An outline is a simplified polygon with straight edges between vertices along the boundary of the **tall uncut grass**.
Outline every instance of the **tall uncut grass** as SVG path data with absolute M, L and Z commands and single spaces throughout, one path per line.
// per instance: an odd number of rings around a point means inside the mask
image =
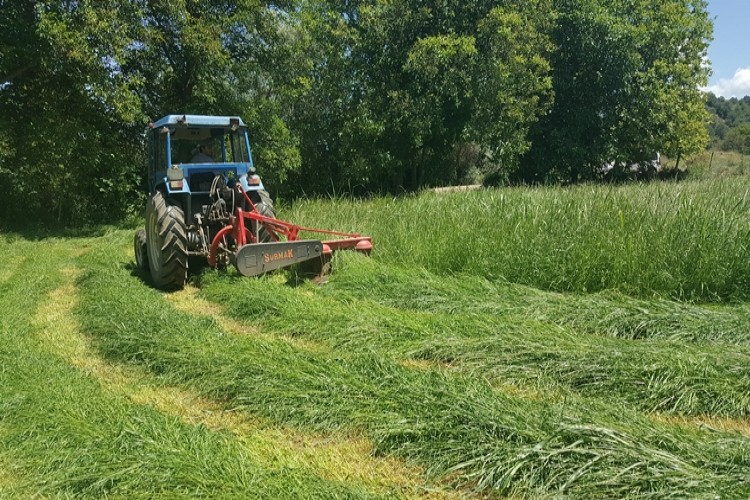
M 374 258 L 380 261 L 420 267 L 442 274 L 465 273 L 557 291 L 584 292 L 617 289 L 627 294 L 648 297 L 656 294 L 672 298 L 702 301 L 740 300 L 750 296 L 750 261 L 747 257 L 750 240 L 750 177 L 692 182 L 618 186 L 580 186 L 565 188 L 509 188 L 445 194 L 424 193 L 413 197 L 364 201 L 335 200 L 301 202 L 279 216 L 307 225 L 357 231 L 374 236 Z

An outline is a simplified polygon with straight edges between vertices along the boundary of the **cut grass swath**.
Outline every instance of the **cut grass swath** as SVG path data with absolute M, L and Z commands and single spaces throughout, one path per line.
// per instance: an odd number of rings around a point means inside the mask
M 420 269 L 410 269 L 396 265 L 388 265 L 356 255 L 339 254 L 336 269 L 323 293 L 336 297 L 347 294 L 368 298 L 381 304 L 410 310 L 451 314 L 455 312 L 488 315 L 511 322 L 532 318 L 552 324 L 571 327 L 577 331 L 631 339 L 657 339 L 707 343 L 750 344 L 750 308 L 746 305 L 721 306 L 717 305 L 698 305 L 657 298 L 637 299 L 612 290 L 591 294 L 563 294 L 544 291 L 502 280 L 488 280 L 479 276 L 464 275 L 445 277 Z
M 643 411 L 657 411 L 681 414 L 747 417 L 750 413 L 750 348 L 720 344 L 714 345 L 662 340 L 635 341 L 584 334 L 537 318 L 544 315 L 492 314 L 501 308 L 490 307 L 490 312 L 482 312 L 466 297 L 482 295 L 475 292 L 464 297 L 439 297 L 438 293 L 449 289 L 448 281 L 457 290 L 465 292 L 461 279 L 410 278 L 419 273 L 404 272 L 401 277 L 395 265 L 381 273 L 382 264 L 352 258 L 323 288 L 308 286 L 302 292 L 276 279 L 267 279 L 260 283 L 212 275 L 204 277 L 202 295 L 219 304 L 223 304 L 229 314 L 274 332 L 323 342 L 340 351 L 371 349 L 392 357 L 430 360 L 453 365 L 467 372 L 481 373 L 495 382 L 538 386 L 552 390 L 559 387 L 585 395 L 619 400 Z M 440 312 L 416 311 L 408 305 L 427 300 Z M 386 301 L 389 283 L 393 285 L 395 299 Z M 565 297 L 558 297 L 558 308 Z
M 0 462 L 13 464 L 13 483 L 3 492 L 23 498 L 46 496 L 85 498 L 121 497 L 126 498 L 197 498 L 236 497 L 279 498 L 287 496 L 329 498 L 367 498 L 367 491 L 356 486 L 325 481 L 304 470 L 276 469 L 249 460 L 233 437 L 227 433 L 215 433 L 202 426 L 187 425 L 176 418 L 163 415 L 146 405 L 135 404 L 123 397 L 109 392 L 95 380 L 48 349 L 33 322 L 36 311 L 45 307 L 44 299 L 67 279 L 59 269 L 70 267 L 73 244 L 45 240 L 43 253 L 39 251 L 39 242 L 17 243 L 29 256 L 0 286 L 0 408 Z
M 227 334 L 215 321 L 184 314 L 170 307 L 159 294 L 108 262 L 112 247 L 103 243 L 101 248 L 81 259 L 87 270 L 80 281 L 82 296 L 80 318 L 102 352 L 111 359 L 143 365 L 165 382 L 184 386 L 276 422 L 317 429 L 362 429 L 376 444 L 376 452 L 396 454 L 423 463 L 432 474 L 446 476 L 478 490 L 531 496 L 561 494 L 588 497 L 614 496 L 693 497 L 719 492 L 738 497 L 750 494 L 745 478 L 750 475 L 750 442 L 732 434 L 704 432 L 659 424 L 623 407 L 572 396 L 564 402 L 533 401 L 495 391 L 483 379 L 473 376 L 407 369 L 379 351 L 376 345 L 350 343 L 349 348 L 318 352 L 303 351 L 286 342 Z M 284 314 L 283 308 L 267 303 L 269 315 Z M 294 290 L 300 301 L 309 289 Z M 273 280 L 252 280 L 260 288 Z

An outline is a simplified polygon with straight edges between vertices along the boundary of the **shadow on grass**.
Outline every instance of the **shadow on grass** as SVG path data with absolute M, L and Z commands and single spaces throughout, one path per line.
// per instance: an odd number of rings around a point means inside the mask
M 9 241 L 25 240 L 28 241 L 41 241 L 49 239 L 58 239 L 93 238 L 102 237 L 113 231 L 123 229 L 115 226 L 105 225 L 101 226 L 80 228 L 45 228 L 35 227 L 8 229 L 4 228 L 0 228 L 0 236 Z
M 210 268 L 204 260 L 191 258 L 188 268 L 187 284 L 200 289 L 205 274 L 211 272 L 221 273 L 223 279 L 234 280 L 232 279 L 242 280 L 253 279 L 244 277 L 240 275 L 227 273 L 225 269 L 217 270 Z M 154 282 L 149 271 L 138 267 L 134 260 L 127 262 L 121 263 L 120 267 L 129 272 L 130 276 L 136 278 L 148 287 L 164 294 L 171 294 L 179 291 L 181 289 L 163 289 L 158 287 Z
M 205 278 L 209 274 L 220 276 L 223 281 L 240 283 L 249 280 L 256 280 L 262 287 L 262 282 L 258 280 L 263 276 L 285 275 L 286 279 L 285 284 L 293 289 L 310 282 L 321 286 L 328 281 L 328 272 L 318 273 L 313 272 L 307 267 L 296 265 L 288 268 L 280 269 L 259 276 L 251 277 L 243 276 L 230 267 L 211 268 L 203 257 L 189 257 L 187 284 L 197 288 L 201 288 Z M 177 292 L 180 289 L 160 289 L 153 281 L 149 271 L 138 267 L 134 259 L 120 264 L 121 268 L 129 272 L 130 276 L 138 279 L 145 285 L 153 289 L 166 294 Z

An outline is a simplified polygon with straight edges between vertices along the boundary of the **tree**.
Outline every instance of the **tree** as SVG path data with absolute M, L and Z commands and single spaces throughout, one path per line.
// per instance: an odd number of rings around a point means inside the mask
M 370 147 L 377 133 L 366 109 L 361 104 L 363 89 L 352 62 L 352 52 L 357 38 L 356 25 L 359 14 L 359 2 L 302 1 L 300 9 L 290 14 L 284 29 L 289 64 L 287 70 L 290 78 L 284 94 L 287 99 L 287 122 L 298 139 L 302 165 L 300 170 L 292 173 L 290 181 L 286 186 L 285 193 L 292 195 L 343 191 L 359 193 L 368 182 L 368 167 L 378 162 Z
M 32 2 L 12 1 L 3 3 L 3 14 L 0 18 L 3 53 L 0 65 L 0 115 L 1 139 L 10 146 L 0 160 L 0 195 L 3 199 L 0 214 L 4 220 L 25 223 L 45 222 L 65 225 L 119 218 L 125 213 L 137 182 L 138 149 L 134 147 L 132 127 L 141 120 L 138 100 L 133 93 L 133 84 L 117 68 L 115 60 L 128 46 L 131 22 L 127 18 L 133 10 L 116 2 Z
M 745 154 L 750 154 L 750 123 L 745 123 L 733 128 L 728 131 L 725 139 L 722 144 L 722 149 L 729 151 L 736 151 Z
M 148 120 L 167 113 L 241 114 L 252 127 L 256 160 L 270 185 L 275 185 L 300 163 L 297 141 L 283 120 L 286 68 L 283 64 L 282 13 L 280 3 L 266 4 L 254 0 L 237 1 L 175 2 L 151 1 L 124 2 L 83 0 L 76 1 L 52 0 L 32 2 L 14 0 L 1 2 L 0 31 L 0 146 L 0 194 L 6 202 L 0 207 L 0 217 L 6 221 L 72 225 L 118 219 L 139 205 L 144 171 L 142 134 Z
M 153 118 L 172 113 L 215 114 L 221 115 L 240 114 L 251 128 L 255 159 L 270 185 L 279 184 L 300 162 L 297 141 L 286 125 L 283 95 L 288 82 L 287 59 L 289 55 L 285 50 L 283 2 L 263 2 L 259 0 L 213 0 L 200 2 L 142 2 L 139 28 L 123 67 L 126 73 L 146 83 L 138 89 L 146 114 Z
M 730 98 L 718 97 L 711 93 L 707 93 L 707 101 L 706 106 L 711 118 L 711 122 L 709 126 L 709 132 L 711 139 L 711 146 L 720 148 L 726 150 L 736 150 L 743 141 L 737 139 L 743 134 L 734 131 L 734 129 L 744 124 L 750 124 L 750 96 L 746 96 L 740 99 L 736 98 Z M 732 138 L 728 137 L 732 131 Z
M 319 104 L 318 113 L 307 114 L 314 130 L 327 135 L 325 139 L 303 134 L 301 140 L 305 170 L 324 164 L 339 181 L 362 184 L 364 189 L 415 190 L 425 185 L 451 184 L 458 176 L 453 153 L 464 144 L 475 144 L 495 164 L 513 163 L 527 147 L 526 130 L 544 111 L 551 86 L 546 58 L 550 46 L 546 32 L 552 14 L 547 0 L 519 3 L 506 1 L 431 2 L 377 0 L 370 2 L 348 2 L 343 6 L 333 2 L 305 2 L 303 11 L 315 49 L 324 56 L 323 62 L 311 65 L 310 81 L 315 83 L 302 99 Z
M 517 173 L 517 179 L 534 182 L 547 180 L 572 181 L 596 178 L 603 164 L 609 161 L 644 161 L 659 151 L 673 157 L 700 151 L 707 142 L 706 124 L 708 120 L 699 87 L 707 82 L 708 70 L 702 65 L 712 30 L 704 0 L 610 0 L 555 0 L 558 16 L 553 35 L 557 48 L 552 57 L 555 99 L 553 110 L 533 127 L 531 135 L 533 146 Z

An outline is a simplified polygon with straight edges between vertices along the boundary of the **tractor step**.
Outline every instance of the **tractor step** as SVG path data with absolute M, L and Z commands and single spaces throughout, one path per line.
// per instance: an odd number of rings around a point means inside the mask
M 287 267 L 314 259 L 321 259 L 323 254 L 323 243 L 318 240 L 295 240 L 297 241 L 285 242 L 255 243 L 241 246 L 236 253 L 234 259 L 234 265 L 243 276 L 255 276 L 275 270 Z

